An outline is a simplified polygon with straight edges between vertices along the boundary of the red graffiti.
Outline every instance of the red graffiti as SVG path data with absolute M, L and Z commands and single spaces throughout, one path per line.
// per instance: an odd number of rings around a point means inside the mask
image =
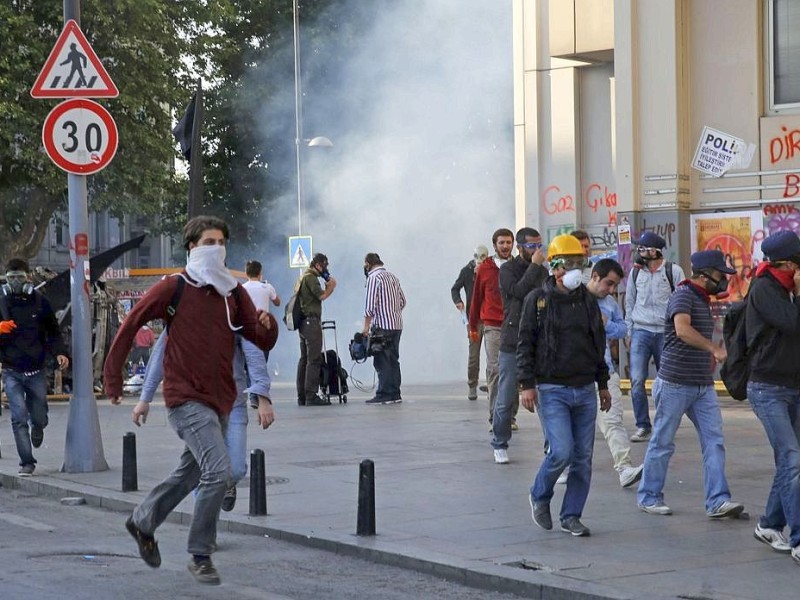
M 770 205 L 765 205 L 763 208 L 763 212 L 764 216 L 784 214 L 794 213 L 798 212 L 797 207 L 791 204 L 774 204 Z
M 596 213 L 601 207 L 610 208 L 615 208 L 617 205 L 617 197 L 616 193 L 609 190 L 608 186 L 601 187 L 599 183 L 591 183 L 586 189 L 584 193 L 584 198 L 586 205 Z
M 790 160 L 794 158 L 796 154 L 800 155 L 800 129 L 794 129 L 790 132 L 786 126 L 782 126 L 781 129 L 785 135 L 774 136 L 769 142 L 770 162 L 774 164 L 782 160 Z
M 611 226 L 616 226 L 617 224 L 617 215 L 616 211 L 613 211 L 609 209 L 608 214 L 608 225 Z
M 792 173 L 785 176 L 785 185 L 784 189 L 783 198 L 789 198 L 797 196 L 800 191 L 800 177 L 796 174 Z
M 574 197 L 570 194 L 561 195 L 561 191 L 559 187 L 555 185 L 550 185 L 543 191 L 542 204 L 545 212 L 549 215 L 553 215 L 569 211 L 574 212 L 575 206 Z

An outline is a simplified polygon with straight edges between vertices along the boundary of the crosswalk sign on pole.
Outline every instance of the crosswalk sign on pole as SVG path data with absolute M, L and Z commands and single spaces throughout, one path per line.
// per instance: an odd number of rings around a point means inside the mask
M 35 98 L 71 98 L 75 97 L 96 98 L 115 98 L 120 94 L 102 63 L 75 20 L 69 20 L 65 25 L 31 91 L 31 96 Z
M 312 236 L 289 236 L 289 268 L 306 268 L 310 265 L 310 261 L 312 256 Z

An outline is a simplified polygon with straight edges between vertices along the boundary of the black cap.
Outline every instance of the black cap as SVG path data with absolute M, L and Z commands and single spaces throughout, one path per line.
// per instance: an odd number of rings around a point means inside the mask
M 691 263 L 693 270 L 698 271 L 712 268 L 726 274 L 733 274 L 737 271 L 727 266 L 723 252 L 716 250 L 706 250 L 693 253 L 691 256 Z
M 639 239 L 634 241 L 634 245 L 645 247 L 656 248 L 662 251 L 666 246 L 666 242 L 663 238 L 652 232 L 648 231 L 643 233 Z

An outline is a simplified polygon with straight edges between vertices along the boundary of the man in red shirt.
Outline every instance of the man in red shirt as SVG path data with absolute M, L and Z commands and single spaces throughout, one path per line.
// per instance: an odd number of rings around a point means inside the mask
M 487 364 L 486 371 L 486 378 L 489 390 L 489 422 L 491 423 L 497 392 L 498 370 L 498 360 L 501 332 L 504 316 L 503 305 L 499 282 L 499 267 L 510 259 L 514 241 L 514 233 L 508 229 L 502 228 L 495 231 L 492 238 L 495 254 L 481 263 L 476 272 L 474 286 L 469 311 L 469 334 L 471 340 L 477 340 L 479 333 L 479 325 L 483 323 L 483 336 Z
M 169 336 L 164 358 L 163 392 L 170 424 L 186 445 L 177 468 L 161 483 L 154 488 L 127 520 L 126 527 L 137 542 L 141 556 L 150 567 L 160 567 L 161 560 L 154 532 L 170 513 L 193 489 L 197 489 L 188 538 L 188 551 L 192 556 L 188 568 L 200 583 L 219 585 L 220 578 L 209 557 L 216 547 L 217 521 L 224 494 L 231 482 L 231 466 L 224 442 L 224 432 L 236 395 L 232 369 L 235 332 L 264 350 L 271 349 L 277 338 L 277 324 L 267 312 L 257 312 L 249 296 L 225 266 L 225 245 L 229 237 L 228 225 L 217 217 L 199 216 L 191 219 L 184 228 L 184 245 L 189 254 L 186 269 L 176 276 L 165 278 L 148 291 L 123 322 L 112 345 L 104 367 L 105 390 L 114 405 L 122 401 L 122 367 L 136 333 L 143 324 L 153 319 L 167 318 L 168 308 L 175 308 L 169 322 Z M 172 304 L 179 277 L 185 281 L 177 308 Z

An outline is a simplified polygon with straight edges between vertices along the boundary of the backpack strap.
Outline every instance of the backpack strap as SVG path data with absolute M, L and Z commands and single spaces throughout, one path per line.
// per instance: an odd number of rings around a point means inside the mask
M 665 265 L 665 274 L 669 284 L 672 292 L 676 291 L 675 290 L 673 264 L 671 261 L 666 261 L 664 267 Z M 634 268 L 631 275 L 634 285 L 634 290 L 641 268 Z
M 166 310 L 166 315 L 164 319 L 165 323 L 165 330 L 168 332 L 171 323 L 175 315 L 183 293 L 186 282 L 184 278 L 180 275 L 177 276 L 176 286 L 169 305 Z

